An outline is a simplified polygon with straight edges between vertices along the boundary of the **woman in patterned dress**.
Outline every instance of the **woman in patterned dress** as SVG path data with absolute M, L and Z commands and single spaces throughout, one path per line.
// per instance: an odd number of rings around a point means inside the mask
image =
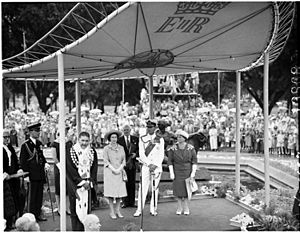
M 126 185 L 123 179 L 123 173 L 126 162 L 125 152 L 123 146 L 119 145 L 117 141 L 121 134 L 118 130 L 113 130 L 108 132 L 104 137 L 110 142 L 104 149 L 103 153 L 104 167 L 104 196 L 108 197 L 109 201 L 110 213 L 110 217 L 113 219 L 119 218 L 123 218 L 123 216 L 120 212 L 120 204 L 121 198 L 127 196 Z M 113 207 L 115 203 L 115 208 Z
M 168 162 L 170 174 L 170 177 L 173 181 L 173 193 L 178 199 L 178 205 L 176 213 L 177 215 L 181 215 L 183 210 L 183 215 L 189 215 L 190 213 L 188 203 L 188 197 L 185 180 L 189 177 L 194 180 L 197 167 L 197 161 L 196 152 L 193 146 L 185 142 L 188 138 L 189 134 L 182 130 L 177 130 L 175 134 L 177 135 L 177 143 L 168 149 L 167 154 L 168 152 Z

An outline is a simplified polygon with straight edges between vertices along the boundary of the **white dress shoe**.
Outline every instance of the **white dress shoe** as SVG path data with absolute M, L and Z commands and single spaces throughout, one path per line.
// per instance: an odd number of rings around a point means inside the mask
M 137 217 L 141 216 L 141 212 L 137 210 L 134 214 L 134 215 L 132 216 Z
M 184 210 L 184 215 L 189 215 L 190 213 L 189 209 L 188 211 L 187 209 L 185 212 Z
M 119 212 L 120 213 L 116 213 L 116 216 L 120 218 L 124 218 L 124 216 Z
M 177 210 L 176 213 L 176 215 L 181 215 L 182 214 L 182 210 Z
M 153 216 L 157 216 L 158 215 L 157 211 L 154 211 L 149 213 Z

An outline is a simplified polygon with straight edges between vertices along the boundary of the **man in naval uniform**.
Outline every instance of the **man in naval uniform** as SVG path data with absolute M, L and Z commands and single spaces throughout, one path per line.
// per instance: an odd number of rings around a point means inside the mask
M 41 123 L 35 123 L 27 127 L 29 132 L 30 137 L 22 144 L 20 152 L 20 163 L 22 170 L 29 173 L 29 179 L 30 183 L 29 184 L 28 201 L 27 205 L 30 213 L 34 214 L 37 221 L 46 221 L 47 219 L 41 216 L 41 210 L 43 198 L 43 188 L 46 181 L 46 173 L 51 166 L 47 163 L 42 151 L 43 146 L 42 142 L 38 140 L 40 135 L 40 131 Z
M 139 185 L 138 198 L 138 206 L 136 212 L 134 213 L 134 217 L 140 216 L 145 204 L 145 201 L 150 183 L 152 187 L 152 192 L 150 204 L 150 214 L 156 217 L 157 213 L 158 189 L 162 171 L 162 164 L 164 157 L 164 138 L 160 137 L 155 134 L 156 121 L 152 120 L 147 120 L 147 134 L 140 137 L 139 144 L 139 153 L 140 159 L 138 160 L 142 163 L 141 174 L 141 180 Z
M 91 203 L 88 202 L 90 193 L 87 191 L 97 184 L 97 175 L 98 163 L 97 154 L 94 148 L 90 148 L 90 136 L 88 132 L 81 132 L 78 138 L 78 142 L 69 149 L 66 154 L 66 163 L 67 187 L 69 196 L 70 204 L 71 219 L 72 231 L 84 231 L 84 226 L 83 224 L 87 215 L 89 212 L 89 207 Z

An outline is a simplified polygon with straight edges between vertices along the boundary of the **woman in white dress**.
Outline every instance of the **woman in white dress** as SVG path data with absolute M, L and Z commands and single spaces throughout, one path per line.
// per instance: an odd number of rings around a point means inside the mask
M 209 130 L 209 134 L 210 148 L 212 151 L 216 151 L 218 149 L 217 140 L 218 132 L 217 130 L 214 122 L 212 122 L 211 128 Z

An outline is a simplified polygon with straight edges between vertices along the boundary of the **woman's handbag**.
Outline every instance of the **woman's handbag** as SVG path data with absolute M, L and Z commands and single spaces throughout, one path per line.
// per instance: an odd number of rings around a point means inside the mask
M 122 173 L 122 180 L 126 182 L 128 181 L 127 175 L 125 170 L 123 168 Z

